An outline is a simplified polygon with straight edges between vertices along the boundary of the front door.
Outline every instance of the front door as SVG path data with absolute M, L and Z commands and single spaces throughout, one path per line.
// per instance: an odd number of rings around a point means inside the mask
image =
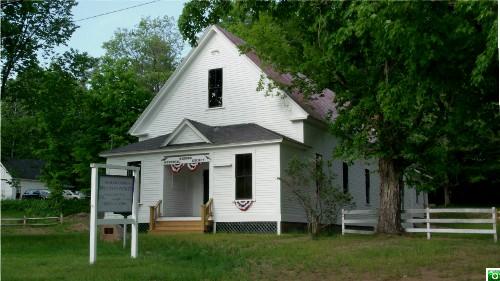
M 203 171 L 203 202 L 205 205 L 208 201 L 209 199 L 209 171 L 208 169 Z

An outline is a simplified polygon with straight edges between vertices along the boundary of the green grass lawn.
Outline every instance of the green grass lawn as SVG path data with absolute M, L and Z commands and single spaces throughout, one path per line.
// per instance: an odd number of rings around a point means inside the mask
M 2 265 L 1 270 L 2 280 L 230 280 L 436 280 L 484 280 L 485 267 L 500 267 L 500 245 L 493 243 L 491 236 L 476 236 L 469 239 L 442 237 L 428 241 L 419 235 L 405 236 L 327 236 L 314 241 L 302 234 L 272 235 L 217 234 L 185 234 L 160 236 L 140 234 L 139 243 L 139 257 L 134 260 L 129 258 L 130 250 L 122 248 L 121 243 L 99 242 L 97 262 L 94 266 L 88 265 L 88 244 L 89 238 L 87 233 L 66 231 L 60 226 L 61 232 L 31 233 L 2 232 L 1 259 Z

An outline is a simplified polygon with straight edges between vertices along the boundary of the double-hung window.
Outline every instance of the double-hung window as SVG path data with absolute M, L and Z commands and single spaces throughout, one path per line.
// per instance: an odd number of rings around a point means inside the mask
M 222 75 L 222 68 L 217 68 L 219 69 L 213 69 L 209 70 L 208 84 L 208 98 L 209 108 L 213 108 L 222 107 L 222 80 L 223 82 Z
M 252 199 L 252 185 L 253 187 L 252 180 L 252 154 L 237 154 L 235 161 L 235 182 L 236 188 L 235 199 L 237 200 Z
M 348 193 L 349 192 L 349 188 L 348 183 L 349 182 L 348 177 L 348 164 L 344 162 L 343 162 L 342 166 L 343 174 L 342 172 L 343 187 L 343 191 L 344 193 Z
M 367 169 L 365 169 L 365 202 L 366 204 L 370 204 L 370 171 Z

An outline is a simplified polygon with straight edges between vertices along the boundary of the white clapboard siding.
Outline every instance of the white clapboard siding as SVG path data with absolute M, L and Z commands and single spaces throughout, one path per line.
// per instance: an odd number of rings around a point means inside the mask
M 161 163 L 162 155 L 147 154 L 145 155 L 135 155 L 116 157 L 111 157 L 107 158 L 107 164 L 126 166 L 128 162 L 137 161 L 141 161 L 141 172 L 140 193 L 140 197 L 138 217 L 140 223 L 145 223 L 149 221 L 149 206 L 153 205 L 162 198 L 163 193 L 162 189 L 163 183 L 163 166 Z M 114 170 L 108 170 L 109 173 L 126 175 L 126 171 Z
M 320 125 L 308 122 L 304 122 L 304 143 L 312 148 L 304 151 L 300 149 L 284 145 L 282 145 L 281 152 L 281 173 L 284 177 L 288 163 L 293 157 L 306 158 L 310 159 L 315 157 L 316 153 L 321 154 L 324 160 L 325 168 L 332 171 L 335 177 L 335 183 L 338 188 L 342 188 L 342 161 L 333 158 L 332 154 L 338 141 L 330 134 L 326 128 Z M 379 192 L 380 178 L 378 172 L 378 164 L 374 161 L 356 160 L 348 168 L 348 180 L 349 192 L 353 198 L 353 202 L 357 208 L 368 209 L 378 208 L 379 204 Z M 305 214 L 301 205 L 295 197 L 290 188 L 282 187 L 282 220 L 285 222 L 307 222 Z M 422 193 L 417 204 L 415 189 L 411 188 L 405 187 L 405 206 L 413 208 L 425 206 Z M 368 204 L 366 201 L 365 168 L 370 171 L 370 200 Z M 332 167 L 327 167 L 327 161 L 333 160 Z M 341 223 L 340 215 L 337 224 Z
M 144 223 L 149 222 L 149 206 L 153 205 L 159 200 L 163 200 L 163 215 L 174 216 L 194 216 L 198 214 L 202 198 L 202 182 L 192 182 L 182 176 L 175 180 L 185 180 L 194 185 L 196 189 L 192 191 L 198 195 L 190 194 L 186 192 L 174 194 L 165 199 L 164 190 L 169 186 L 167 181 L 170 180 L 170 172 L 166 170 L 161 160 L 165 156 L 202 153 L 208 153 L 211 160 L 210 164 L 210 192 L 213 199 L 214 220 L 224 222 L 251 221 L 280 221 L 279 176 L 279 143 L 236 148 L 226 148 L 206 150 L 195 150 L 187 152 L 176 152 L 137 155 L 133 156 L 107 157 L 107 164 L 124 165 L 131 161 L 141 161 L 142 165 L 141 180 L 141 204 L 139 208 L 139 222 Z M 255 201 L 248 211 L 240 211 L 234 204 L 235 196 L 234 173 L 234 163 L 235 155 L 244 153 L 252 153 L 254 158 L 254 178 L 255 184 L 254 197 Z M 182 206 L 174 204 L 187 198 L 176 200 L 175 196 L 191 196 L 190 203 Z M 191 175 L 201 174 L 201 168 Z M 203 179 L 199 175 L 198 180 Z M 177 211 L 171 212 L 177 208 Z
M 266 96 L 264 92 L 257 92 L 257 86 L 262 74 L 261 70 L 246 57 L 240 54 L 236 46 L 229 42 L 225 36 L 216 32 L 212 32 L 200 51 L 189 63 L 158 105 L 158 110 L 153 110 L 146 120 L 136 130 L 135 135 L 148 134 L 148 138 L 172 132 L 182 119 L 187 118 L 213 126 L 246 123 L 255 123 L 302 142 L 302 122 L 292 122 L 291 120 L 301 114 L 305 116 L 305 112 L 288 98 L 284 98 L 277 96 Z M 223 68 L 223 108 L 208 109 L 208 71 L 215 68 Z
M 280 221 L 279 180 L 279 144 L 275 144 L 244 148 L 235 148 L 225 150 L 213 155 L 212 162 L 213 166 L 213 176 L 214 186 L 213 195 L 214 217 L 217 222 L 261 221 Z M 235 187 L 234 168 L 235 154 L 243 154 L 245 153 L 252 153 L 253 159 L 254 190 L 252 206 L 246 211 L 242 211 L 237 208 L 234 203 L 235 199 Z

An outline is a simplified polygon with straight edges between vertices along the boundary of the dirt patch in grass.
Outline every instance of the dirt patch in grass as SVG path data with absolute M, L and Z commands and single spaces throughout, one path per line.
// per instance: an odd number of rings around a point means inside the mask
M 64 218 L 68 225 L 66 229 L 67 231 L 76 232 L 84 232 L 89 230 L 89 214 L 85 213 L 79 213 L 77 214 L 71 215 Z

